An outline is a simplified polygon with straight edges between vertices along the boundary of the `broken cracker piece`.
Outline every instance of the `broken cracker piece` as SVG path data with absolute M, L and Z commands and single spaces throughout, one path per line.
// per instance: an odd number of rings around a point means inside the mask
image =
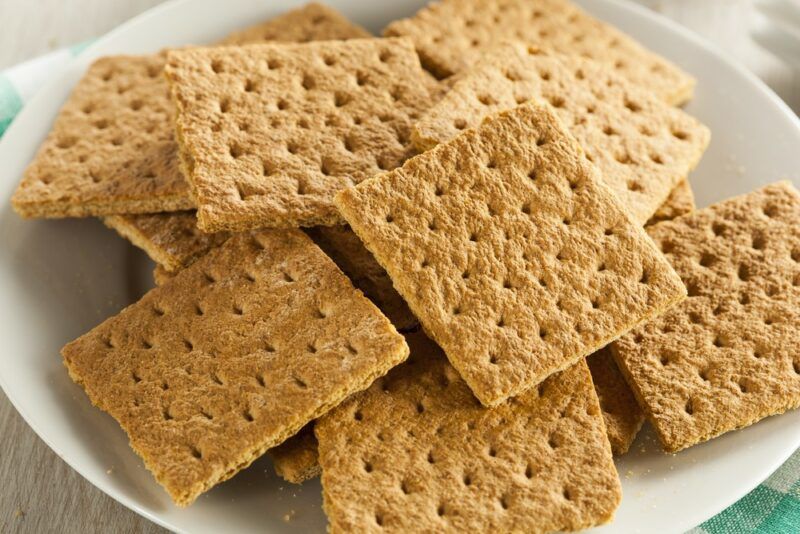
M 639 406 L 634 395 L 616 364 L 609 348 L 606 347 L 586 358 L 603 415 L 609 441 L 614 455 L 619 456 L 625 454 L 629 449 L 644 422 L 645 418 L 643 411 Z
M 421 67 L 411 42 L 403 39 L 365 39 L 352 41 L 192 49 L 170 52 L 166 72 L 178 110 L 176 127 L 187 176 L 198 204 L 198 226 L 207 233 L 223 230 L 239 231 L 262 226 L 275 227 L 329 225 L 342 223 L 331 198 L 338 191 L 384 170 L 395 168 L 414 153 L 410 140 L 410 127 L 428 105 L 436 85 Z
M 262 231 L 235 236 L 135 303 L 61 350 L 72 379 L 84 388 L 92 403 L 112 415 L 129 435 L 131 445 L 178 505 L 187 506 L 200 494 L 244 468 L 270 448 L 281 443 L 353 393 L 362 390 L 408 356 L 408 347 L 391 324 L 301 231 Z
M 324 505 L 331 532 L 489 532 L 541 532 L 578 530 L 610 521 L 620 500 L 621 490 L 587 365 L 582 361 L 500 407 L 487 410 L 480 405 L 435 344 L 419 332 L 406 337 L 412 351 L 409 361 L 390 372 L 367 390 L 342 404 L 317 422 L 315 430 L 319 443 Z
M 402 168 L 378 176 L 337 195 L 336 202 L 344 217 L 385 270 L 427 332 L 435 339 L 484 405 L 493 406 L 522 392 L 611 342 L 630 328 L 664 311 L 686 295 L 681 281 L 639 225 L 635 225 L 555 115 L 546 108 L 527 104 L 487 119 L 479 127 L 408 161 Z
M 800 406 L 800 358 L 796 349 L 800 340 L 800 195 L 789 182 L 781 182 L 648 228 L 649 233 L 682 278 L 688 290 L 688 298 L 678 306 L 620 338 L 611 346 L 617 361 L 667 451 L 675 452 L 762 419 Z
M 292 484 L 300 484 L 305 481 L 319 476 L 321 470 L 318 461 L 318 450 L 317 441 L 313 431 L 313 423 L 309 423 L 296 435 L 288 439 L 283 443 L 269 450 L 269 454 L 273 461 L 273 464 L 276 474 Z

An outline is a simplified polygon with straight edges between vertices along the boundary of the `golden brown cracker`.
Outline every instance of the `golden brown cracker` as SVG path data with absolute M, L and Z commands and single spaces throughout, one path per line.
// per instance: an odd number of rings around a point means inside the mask
M 414 153 L 409 137 L 412 123 L 429 104 L 434 83 L 421 67 L 411 42 L 401 39 L 365 39 L 352 41 L 194 49 L 170 52 L 166 72 L 178 110 L 176 128 L 187 175 L 198 203 L 198 225 L 203 231 L 240 230 L 262 226 L 274 227 L 328 225 L 342 223 L 332 201 L 333 194 L 384 169 L 393 169 Z
M 612 347 L 616 358 L 667 451 L 674 452 L 800 405 L 800 357 L 797 348 L 800 338 L 800 196 L 788 182 L 781 182 L 648 228 L 650 234 L 682 278 L 690 295 L 682 304 L 619 339 Z
M 370 32 L 345 18 L 343 15 L 327 6 L 315 2 L 311 2 L 297 9 L 289 11 L 282 15 L 239 31 L 234 32 L 216 44 L 221 45 L 245 45 L 275 41 L 288 42 L 303 42 L 352 39 L 372 37 Z
M 500 407 L 487 410 L 480 405 L 434 343 L 419 333 L 406 337 L 411 349 L 410 360 L 321 419 L 314 427 L 319 443 L 325 513 L 329 519 L 331 532 L 541 532 L 578 530 L 609 521 L 621 498 L 620 486 L 588 369 L 582 361 Z
M 507 43 L 497 47 L 461 74 L 451 90 L 415 124 L 412 137 L 417 147 L 423 150 L 452 138 L 467 128 L 477 126 L 486 116 L 528 101 L 548 105 L 580 143 L 590 160 L 597 166 L 606 182 L 638 221 L 643 225 L 666 200 L 674 189 L 698 163 L 709 142 L 709 130 L 686 113 L 665 103 L 647 91 L 631 83 L 607 65 L 577 57 L 543 53 L 540 49 L 520 43 Z
M 26 172 L 12 200 L 15 210 L 25 217 L 76 217 L 161 212 L 191 209 L 195 204 L 179 168 L 173 125 L 174 109 L 169 97 L 167 84 L 163 77 L 164 54 L 144 56 L 112 56 L 97 60 L 78 84 L 57 118 L 53 128 Z M 269 39 L 275 41 L 346 39 L 370 35 L 364 29 L 348 21 L 334 11 L 318 4 L 308 4 L 246 30 L 234 34 L 227 39 L 241 44 Z
M 385 36 L 405 36 L 413 39 L 424 66 L 441 78 L 460 72 L 475 62 L 485 50 L 512 37 L 567 55 L 580 56 L 606 64 L 636 84 L 647 89 L 669 104 L 678 106 L 691 98 L 695 82 L 692 77 L 664 58 L 649 51 L 624 33 L 592 17 L 566 0 L 444 0 L 427 5 L 412 17 L 392 22 L 384 31 Z
M 626 453 L 636 437 L 645 419 L 644 413 L 638 404 L 634 395 L 616 364 L 609 348 L 606 347 L 586 358 L 603 415 L 609 441 L 614 455 L 618 456 Z
M 144 213 L 190 209 L 193 204 L 188 195 L 188 188 L 178 168 L 177 150 L 169 124 L 173 114 L 162 72 L 164 55 L 148 56 L 118 56 L 102 58 L 94 62 L 77 85 L 57 117 L 54 125 L 25 174 L 11 200 L 15 210 L 24 217 L 79 217 L 125 213 Z
M 175 271 L 187 266 L 206 253 L 212 248 L 221 244 L 231 235 L 226 232 L 206 234 L 197 229 L 195 211 L 169 213 L 110 216 L 104 218 L 104 223 L 136 246 L 144 250 L 151 259 L 168 271 Z
M 297 434 L 276 447 L 269 450 L 269 454 L 273 461 L 273 465 L 277 475 L 289 482 L 295 484 L 300 484 L 305 481 L 320 475 L 321 470 L 318 460 L 318 450 L 317 441 L 313 431 L 313 423 L 309 423 Z
M 307 232 L 321 249 L 332 258 L 342 271 L 350 277 L 356 287 L 362 290 L 401 332 L 418 326 L 418 322 L 402 298 L 394 288 L 388 275 L 351 229 L 345 226 L 310 228 Z
M 281 443 L 350 395 L 369 386 L 375 379 L 405 359 L 409 349 L 391 324 L 300 230 L 272 231 L 236 235 L 114 317 L 108 320 L 61 350 L 72 378 L 84 388 L 93 403 L 113 416 L 128 434 L 131 445 L 178 505 L 188 505 L 201 493 L 238 472 L 270 448 Z
M 682 215 L 692 212 L 696 207 L 694 194 L 688 179 L 685 179 L 679 183 L 677 187 L 672 191 L 666 201 L 656 211 L 647 223 L 646 226 L 652 225 L 662 221 L 671 220 Z
M 402 168 L 378 176 L 339 194 L 335 200 L 344 217 L 383 267 L 427 332 L 439 343 L 481 402 L 490 407 L 523 391 L 609 343 L 627 330 L 659 313 L 686 295 L 680 280 L 639 225 L 635 225 L 554 114 L 546 108 L 527 104 L 487 119 L 479 127 L 408 161 Z

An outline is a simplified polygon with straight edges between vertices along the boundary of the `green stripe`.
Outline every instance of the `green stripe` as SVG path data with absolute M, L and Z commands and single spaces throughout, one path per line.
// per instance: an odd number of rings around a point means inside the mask
M 0 75 L 0 138 L 11 123 L 13 119 L 22 108 L 23 103 L 18 93 L 6 76 Z
M 88 40 L 77 44 L 70 47 L 69 51 L 73 56 L 77 56 L 82 52 L 90 45 L 94 42 L 93 38 L 92 40 Z
M 768 517 L 784 498 L 784 494 L 762 485 L 756 488 L 743 498 L 716 516 L 702 524 L 702 528 L 712 534 L 735 534 L 754 531 Z
M 800 532 L 800 500 L 797 499 L 790 495 L 786 495 L 777 505 L 771 513 L 765 518 L 754 532 L 766 534 L 795 534 Z

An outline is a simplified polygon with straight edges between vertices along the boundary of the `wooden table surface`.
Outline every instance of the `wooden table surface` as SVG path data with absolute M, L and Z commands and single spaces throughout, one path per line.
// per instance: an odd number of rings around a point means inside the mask
M 52 452 L 33 432 L 16 412 L 4 394 L 0 391 L 0 533 L 10 532 L 33 533 L 57 531 L 64 533 L 118 532 L 156 533 L 166 531 L 125 508 L 92 486 Z M 642 3 L 678 21 L 717 44 L 761 77 L 796 111 L 800 111 L 800 41 L 792 43 L 782 31 L 775 31 L 764 15 L 765 11 L 779 11 L 783 7 L 780 0 L 637 0 Z M 103 33 L 163 0 L 0 0 L 0 19 L 3 30 L 0 34 L 0 69 L 56 48 L 80 42 Z M 795 20 L 790 12 L 781 18 L 784 23 L 796 21 L 800 31 L 800 10 Z

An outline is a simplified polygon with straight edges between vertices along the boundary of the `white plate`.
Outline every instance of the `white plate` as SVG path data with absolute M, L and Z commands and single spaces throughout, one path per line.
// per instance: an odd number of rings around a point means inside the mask
M 69 380 L 58 352 L 60 347 L 139 297 L 150 285 L 150 261 L 95 220 L 23 221 L 12 212 L 8 198 L 70 90 L 93 58 L 112 53 L 147 53 L 168 46 L 212 41 L 232 30 L 299 5 L 300 1 L 228 0 L 223 5 L 216 0 L 174 0 L 135 19 L 93 44 L 59 79 L 44 89 L 28 104 L 0 142 L 0 296 L 0 339 L 4 339 L 0 362 L 0 384 L 23 417 L 51 448 L 90 482 L 126 506 L 168 528 L 184 532 L 325 531 L 318 480 L 294 487 L 276 478 L 266 458 L 205 495 L 188 509 L 176 509 L 128 446 L 124 433 L 111 418 L 92 407 L 81 390 Z M 797 181 L 800 167 L 800 124 L 792 112 L 756 78 L 731 63 L 688 32 L 636 6 L 612 0 L 581 1 L 588 10 L 629 33 L 654 50 L 675 61 L 698 78 L 697 95 L 687 110 L 700 118 L 713 131 L 713 141 L 698 170 L 690 177 L 701 206 L 782 178 Z M 800 445 L 800 410 L 730 434 L 673 456 L 661 453 L 650 432 L 645 432 L 629 454 L 618 462 L 625 496 L 614 523 L 600 530 L 604 532 L 681 532 L 694 526 L 736 501 L 770 474 Z M 389 20 L 413 13 L 423 1 L 363 2 L 356 0 L 326 0 L 354 20 L 377 32 Z

